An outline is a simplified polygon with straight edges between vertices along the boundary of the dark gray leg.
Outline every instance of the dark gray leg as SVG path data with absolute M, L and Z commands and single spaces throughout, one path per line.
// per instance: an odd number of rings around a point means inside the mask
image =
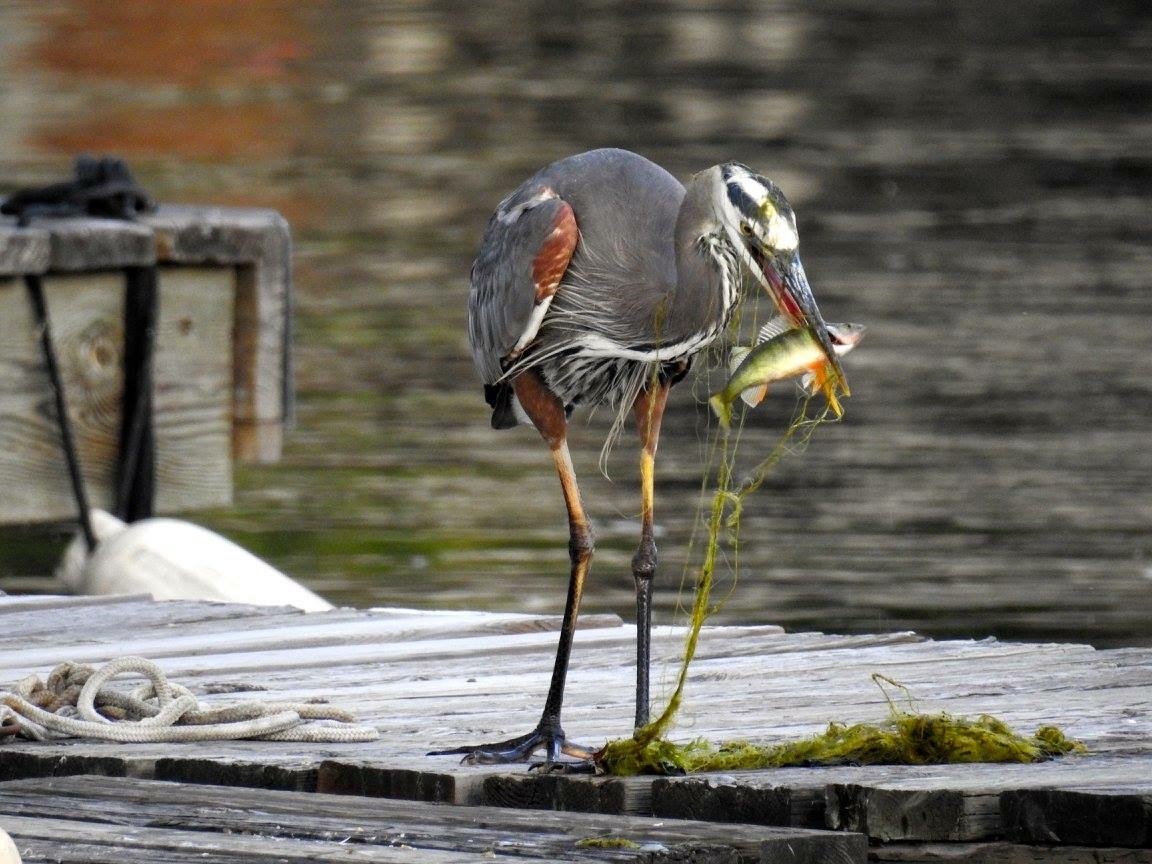
M 641 485 L 641 540 L 632 561 L 632 570 L 636 588 L 637 620 L 637 659 L 635 724 L 637 728 L 648 724 L 650 712 L 649 698 L 650 686 L 649 676 L 650 658 L 652 585 L 657 563 L 657 555 L 653 527 L 655 458 L 663 415 L 670 385 L 658 380 L 637 397 L 634 410 L 641 447 L 640 475 Z

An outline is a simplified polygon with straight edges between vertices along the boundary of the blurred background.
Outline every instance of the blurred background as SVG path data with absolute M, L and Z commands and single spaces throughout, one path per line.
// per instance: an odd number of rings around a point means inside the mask
M 296 237 L 298 421 L 280 465 L 238 468 L 236 507 L 191 517 L 239 542 L 338 604 L 560 611 L 567 571 L 565 514 L 548 454 L 533 431 L 492 432 L 465 341 L 467 271 L 485 221 L 501 197 L 543 163 L 605 144 L 640 151 L 682 178 L 719 161 L 740 160 L 778 181 L 796 208 L 808 274 L 827 320 L 865 322 L 869 335 L 845 363 L 854 390 L 843 423 L 821 426 L 804 455 L 784 460 L 745 508 L 738 561 L 729 556 L 717 620 L 854 632 L 914 628 L 930 634 L 1086 640 L 1096 644 L 1152 644 L 1152 7 L 1144 0 L 814 0 L 690 3 L 679 0 L 541 0 L 534 2 L 312 0 L 7 1 L 0 5 L 0 190 L 67 177 L 77 152 L 120 154 L 160 201 L 275 207 L 291 221 Z M 678 622 L 708 447 L 707 382 L 696 380 L 674 390 L 658 463 L 658 623 Z M 596 466 L 609 416 L 579 417 L 573 426 L 574 457 L 599 540 L 585 609 L 632 614 L 630 560 L 639 532 L 636 451 L 627 436 L 612 453 L 607 480 Z M 66 529 L 0 528 L 0 588 L 47 589 Z M 796 394 L 786 385 L 750 416 L 740 454 L 749 466 L 772 447 L 791 416 Z

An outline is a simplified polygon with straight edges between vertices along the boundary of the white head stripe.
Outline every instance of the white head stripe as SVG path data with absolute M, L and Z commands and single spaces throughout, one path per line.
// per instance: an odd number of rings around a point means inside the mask
M 799 243 L 797 234 L 787 218 L 779 215 L 774 215 L 770 221 L 767 241 L 769 245 L 776 249 L 787 251 L 796 249 Z
M 763 185 L 750 175 L 742 174 L 736 174 L 728 181 L 737 185 L 743 190 L 745 194 L 755 202 L 762 205 L 767 197 L 767 190 Z

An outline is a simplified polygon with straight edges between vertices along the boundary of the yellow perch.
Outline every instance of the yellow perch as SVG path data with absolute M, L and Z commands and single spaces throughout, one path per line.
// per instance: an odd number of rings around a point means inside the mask
M 732 354 L 733 371 L 725 388 L 711 397 L 710 404 L 724 429 L 730 427 L 732 406 L 738 397 L 754 407 L 765 397 L 770 382 L 805 374 L 804 385 L 810 392 L 823 391 L 830 407 L 839 417 L 843 413 L 837 397 L 837 390 L 848 393 L 847 384 L 841 379 L 831 380 L 828 359 L 818 339 L 808 329 L 775 330 L 773 321 L 761 331 L 761 342 L 752 348 L 734 348 Z M 825 324 L 836 355 L 841 356 L 852 350 L 861 339 L 865 328 L 857 323 Z

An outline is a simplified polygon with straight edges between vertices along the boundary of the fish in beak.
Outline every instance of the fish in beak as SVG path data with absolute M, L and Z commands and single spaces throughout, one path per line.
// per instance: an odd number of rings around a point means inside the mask
M 780 187 L 740 163 L 730 163 L 722 167 L 721 176 L 724 192 L 721 207 L 733 241 L 742 252 L 745 262 L 771 297 L 780 314 L 795 328 L 807 331 L 819 346 L 825 362 L 815 373 L 815 379 L 830 405 L 838 406 L 838 395 L 850 395 L 846 377 L 811 289 L 799 253 L 799 240 L 794 213 Z
M 835 348 L 829 335 L 829 329 L 820 312 L 797 250 L 783 253 L 778 252 L 771 257 L 763 256 L 763 273 L 769 288 L 769 292 L 778 310 L 794 327 L 807 330 L 816 338 L 830 367 L 828 377 L 831 386 L 835 386 L 845 395 L 851 395 Z
M 803 374 L 802 386 L 810 394 L 823 387 L 822 377 L 828 368 L 822 344 L 808 328 L 791 328 L 783 315 L 767 323 L 761 330 L 754 347 L 733 347 L 730 362 L 730 377 L 725 387 L 709 400 L 723 428 L 730 427 L 733 402 L 738 398 L 750 406 L 758 405 L 765 398 L 769 383 Z M 858 324 L 826 324 L 827 335 L 837 357 L 849 353 L 862 339 L 865 327 Z M 838 401 L 830 398 L 829 405 L 838 417 L 843 413 Z

